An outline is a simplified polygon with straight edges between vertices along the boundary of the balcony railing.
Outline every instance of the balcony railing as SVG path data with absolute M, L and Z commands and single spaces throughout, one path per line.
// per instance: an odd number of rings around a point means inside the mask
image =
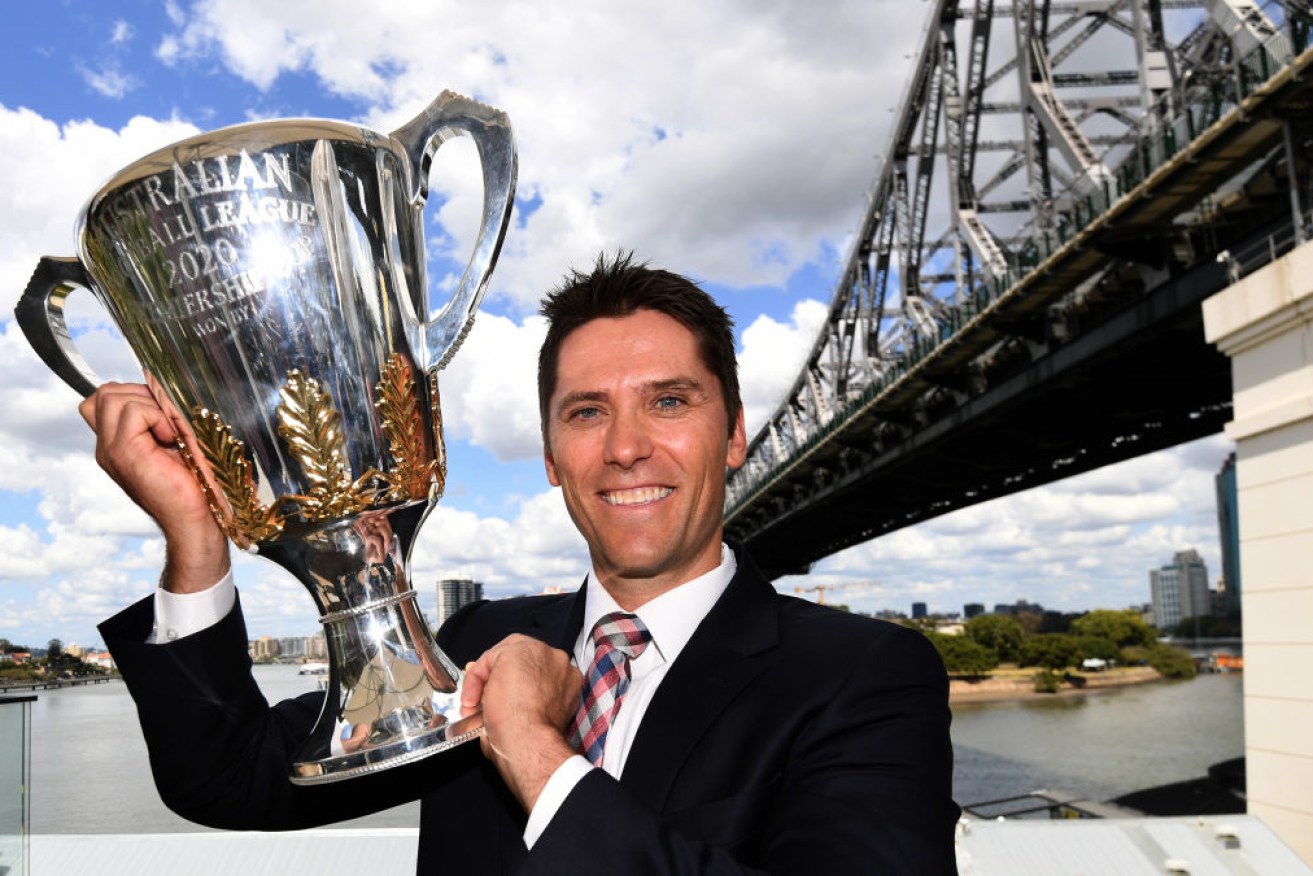
M 30 778 L 31 704 L 37 697 L 29 696 L 0 696 L 0 876 L 27 876 L 30 870 L 29 849 L 30 817 Z

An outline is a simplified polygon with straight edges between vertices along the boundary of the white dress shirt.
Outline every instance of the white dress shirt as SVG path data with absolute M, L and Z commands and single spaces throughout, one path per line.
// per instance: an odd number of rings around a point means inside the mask
M 723 593 L 736 571 L 736 557 L 729 547 L 722 544 L 720 566 L 647 602 L 634 611 L 652 635 L 650 644 L 640 655 L 630 661 L 631 680 L 618 712 L 607 733 L 601 768 L 616 778 L 620 777 L 642 719 L 660 683 L 703 619 Z M 524 833 L 525 844 L 531 848 L 578 781 L 594 767 L 584 756 L 576 755 L 560 766 L 546 784 L 530 814 Z M 573 650 L 575 665 L 585 671 L 592 661 L 595 650 L 591 632 L 598 619 L 608 613 L 622 610 L 597 579 L 594 571 L 587 578 L 584 620 Z
M 619 779 L 642 719 L 660 683 L 703 619 L 726 589 L 737 568 L 736 557 L 729 547 L 722 544 L 720 566 L 651 600 L 634 611 L 652 635 L 650 646 L 630 662 L 631 680 L 620 709 L 608 731 L 601 768 Z M 147 642 L 166 643 L 216 625 L 234 607 L 236 591 L 231 571 L 212 587 L 198 593 L 174 594 L 157 587 L 154 598 L 155 625 Z M 523 836 L 530 849 L 580 779 L 595 767 L 583 755 L 576 755 L 558 767 L 544 787 L 530 814 Z M 586 672 L 595 652 L 590 631 L 600 617 L 610 612 L 622 610 L 590 570 L 587 581 L 583 624 L 573 649 L 574 664 Z

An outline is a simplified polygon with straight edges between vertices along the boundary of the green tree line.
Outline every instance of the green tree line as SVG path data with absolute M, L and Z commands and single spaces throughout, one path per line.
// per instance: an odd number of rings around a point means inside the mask
M 1096 658 L 1122 665 L 1150 665 L 1166 678 L 1192 678 L 1195 673 L 1194 661 L 1185 650 L 1157 642 L 1156 632 L 1134 610 L 1097 610 L 1073 619 L 1067 632 L 1029 632 L 1018 618 L 1004 615 L 980 615 L 966 622 L 964 635 L 950 635 L 922 629 L 939 653 L 951 675 L 986 676 L 1002 663 L 1035 668 L 1041 674 L 1036 686 L 1054 689 L 1066 670 L 1081 666 L 1085 659 Z
M 13 644 L 7 639 L 0 638 L 0 680 L 17 681 L 48 679 L 52 677 L 67 678 L 109 674 L 109 670 L 86 662 L 64 650 L 61 640 L 52 638 L 47 645 L 45 656 L 19 664 L 12 659 L 12 654 L 18 652 L 31 652 L 27 647 Z

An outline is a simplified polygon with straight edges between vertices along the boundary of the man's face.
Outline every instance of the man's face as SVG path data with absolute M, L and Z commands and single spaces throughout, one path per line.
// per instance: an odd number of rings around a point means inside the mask
M 568 335 L 560 348 L 555 389 L 548 408 L 545 460 L 549 482 L 561 487 L 568 511 L 588 543 L 593 565 L 610 593 L 626 608 L 634 607 L 719 565 L 725 467 L 737 468 L 745 462 L 746 442 L 741 411 L 731 429 L 718 380 L 699 358 L 694 336 L 673 318 L 643 309 L 627 317 L 594 319 Z

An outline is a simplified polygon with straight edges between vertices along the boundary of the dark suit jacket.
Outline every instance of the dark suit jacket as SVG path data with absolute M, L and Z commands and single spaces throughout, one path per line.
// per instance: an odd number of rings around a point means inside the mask
M 244 625 L 237 609 L 219 625 L 167 645 L 143 645 L 152 620 L 149 599 L 100 626 L 136 701 L 161 797 L 177 813 L 206 825 L 244 829 L 287 829 L 330 822 L 422 797 L 420 872 L 499 873 L 951 873 L 955 870 L 947 682 L 940 658 L 922 635 L 892 624 L 854 616 L 777 594 L 740 550 L 739 572 L 668 672 L 643 718 L 620 781 L 594 770 L 574 788 L 529 854 L 520 838 L 526 816 L 474 744 L 379 774 L 316 787 L 294 787 L 286 778 L 292 753 L 314 723 L 321 697 L 313 694 L 269 708 L 250 677 Z M 583 590 L 574 595 L 483 602 L 459 612 L 440 631 L 440 646 L 460 665 L 512 632 L 522 632 L 569 651 L 582 625 Z

